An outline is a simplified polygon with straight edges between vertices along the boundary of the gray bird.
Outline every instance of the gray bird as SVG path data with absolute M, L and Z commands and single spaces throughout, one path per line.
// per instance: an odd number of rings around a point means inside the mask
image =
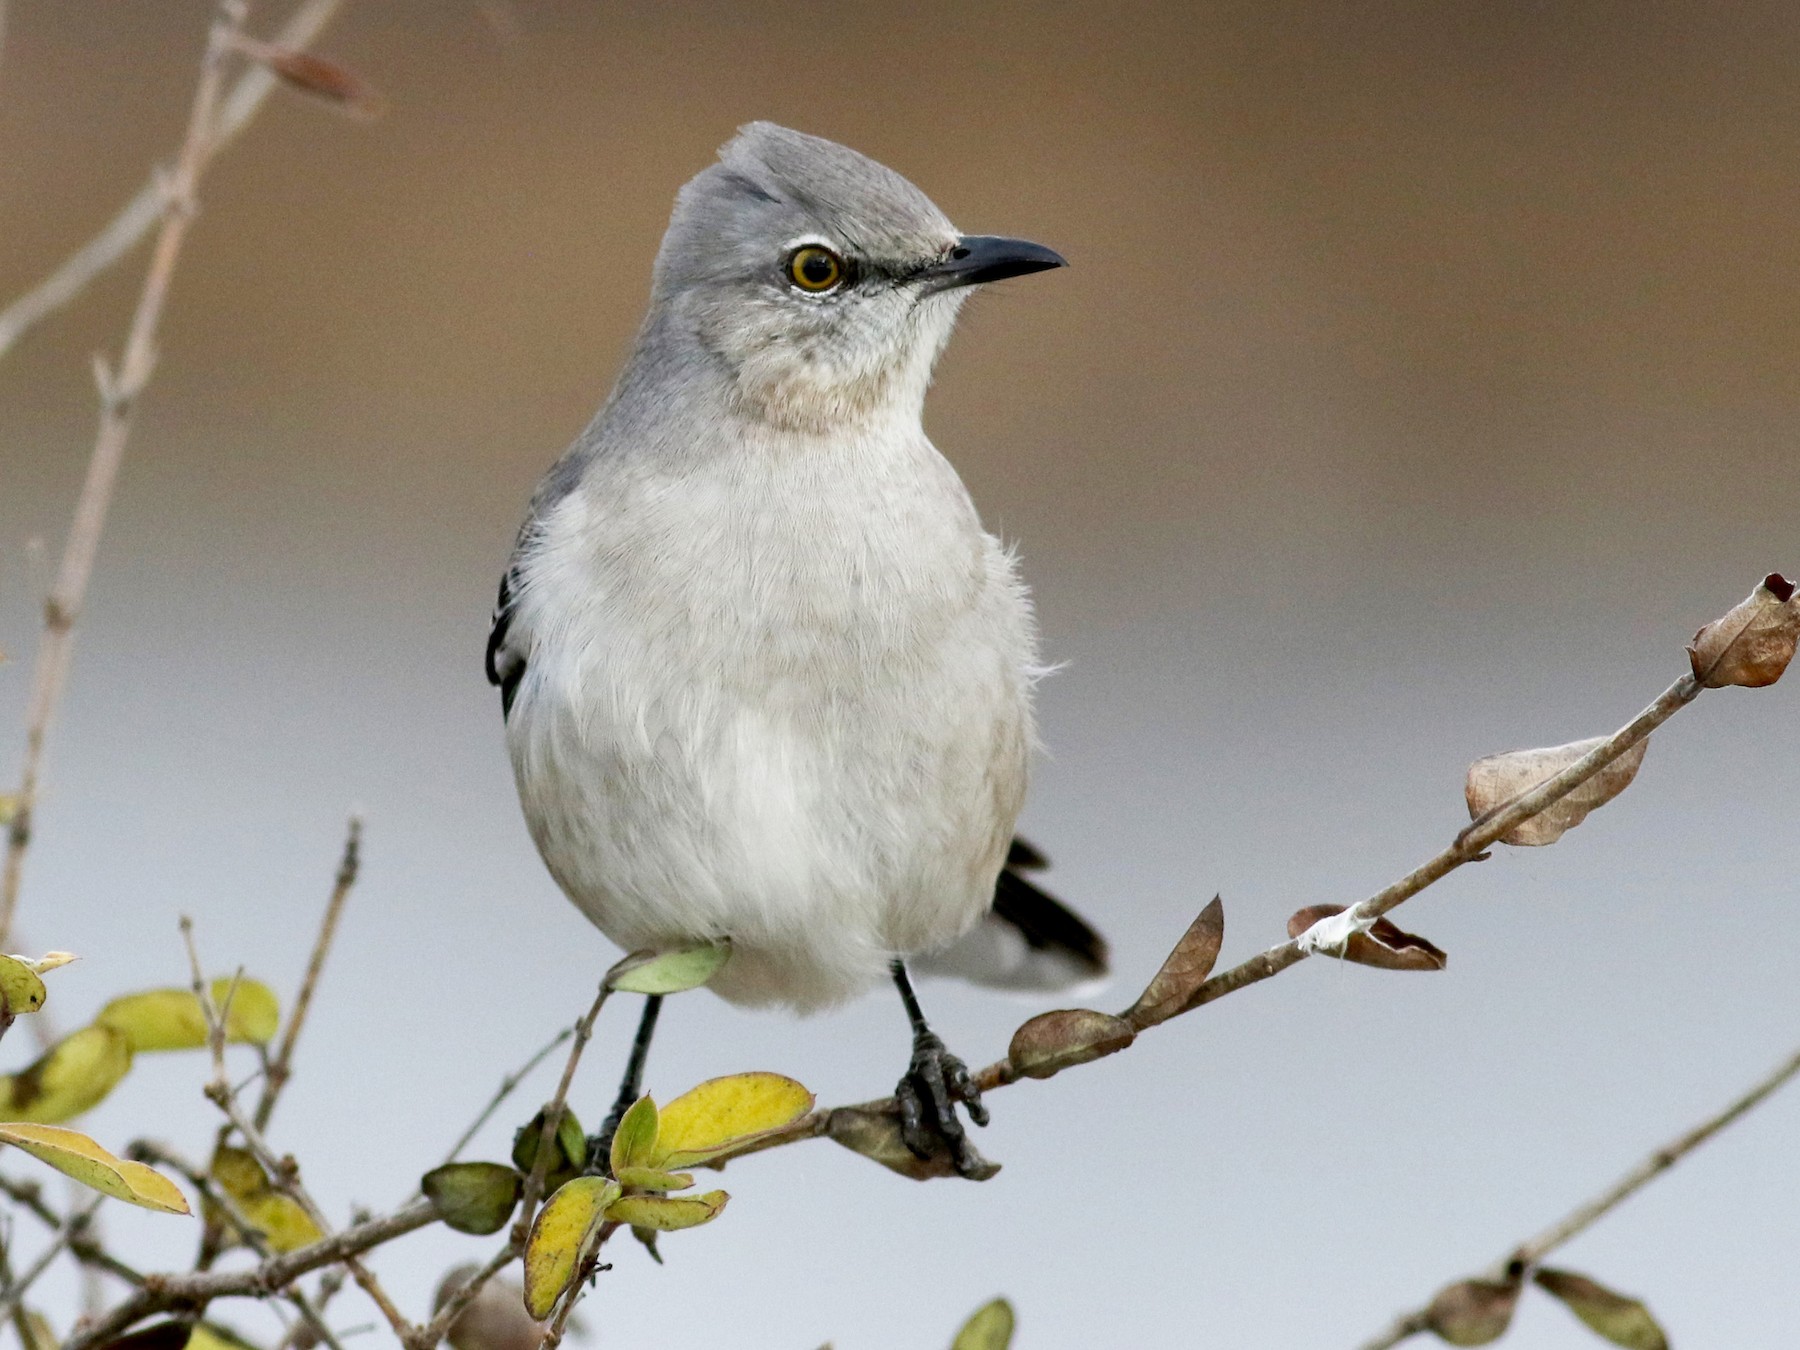
M 1022 240 L 961 234 L 923 193 L 895 172 L 840 145 L 766 123 L 752 123 L 680 192 L 655 264 L 648 314 L 611 397 L 538 488 L 501 586 L 487 652 L 488 677 L 501 689 L 510 755 L 528 828 L 556 882 L 605 934 L 628 951 L 729 938 L 733 953 L 710 987 L 732 1003 L 812 1011 L 838 1004 L 890 975 L 913 1024 L 913 1058 L 896 1091 L 905 1143 L 922 1158 L 945 1153 L 964 1176 L 990 1175 L 954 1109 L 985 1125 L 988 1116 L 964 1066 L 926 1025 L 903 963 L 911 955 L 988 984 L 1050 988 L 1105 973 L 1105 945 L 1091 928 L 1020 875 L 1044 861 L 1013 836 L 1034 743 L 1032 685 L 1041 674 L 1032 609 L 1011 552 L 983 528 L 962 481 L 923 432 L 920 411 L 933 368 L 971 286 L 1065 265 L 1054 251 Z M 649 999 L 613 1118 L 636 1096 L 660 1001 Z

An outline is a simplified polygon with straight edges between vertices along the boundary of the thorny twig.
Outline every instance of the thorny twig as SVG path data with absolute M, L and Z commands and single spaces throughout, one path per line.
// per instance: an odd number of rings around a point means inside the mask
M 151 377 L 156 359 L 156 337 L 177 260 L 196 211 L 196 194 L 212 137 L 223 64 L 243 17 L 244 0 L 220 0 L 209 32 L 185 137 L 174 169 L 157 184 L 160 230 L 116 373 L 97 357 L 95 367 L 101 406 L 98 430 L 57 575 L 45 604 L 44 626 L 34 663 L 26 724 L 26 743 L 0 877 L 0 949 L 4 949 L 16 907 L 48 734 L 66 687 L 76 622 L 81 612 L 130 430 L 136 401 Z
M 1606 1190 L 1584 1202 L 1546 1229 L 1518 1245 L 1497 1263 L 1491 1278 L 1508 1282 L 1521 1277 L 1544 1258 L 1582 1232 L 1723 1129 L 1729 1126 L 1800 1074 L 1800 1050 L 1796 1051 L 1724 1108 L 1651 1153 Z M 1385 1350 L 1430 1329 L 1427 1307 L 1401 1315 L 1384 1333 L 1365 1343 L 1360 1350 Z

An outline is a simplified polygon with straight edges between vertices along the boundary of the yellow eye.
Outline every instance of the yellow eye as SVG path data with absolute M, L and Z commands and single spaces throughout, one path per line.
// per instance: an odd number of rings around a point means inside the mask
M 796 250 L 789 259 L 786 270 L 790 281 L 803 291 L 816 294 L 828 291 L 839 285 L 845 274 L 844 262 L 837 254 L 822 246 L 806 246 Z

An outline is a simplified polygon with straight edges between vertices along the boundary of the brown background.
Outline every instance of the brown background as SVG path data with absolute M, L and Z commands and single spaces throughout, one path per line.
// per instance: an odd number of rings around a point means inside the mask
M 514 1065 L 578 1007 L 612 952 L 553 891 L 522 831 L 479 658 L 494 582 L 531 483 L 598 404 L 642 310 L 649 261 L 675 190 L 743 120 L 765 116 L 856 145 L 913 177 L 964 227 L 1041 238 L 1075 265 L 981 299 L 945 361 L 928 419 L 993 524 L 1020 543 L 1060 673 L 1043 688 L 1048 744 L 1026 825 L 1058 862 L 1057 885 L 1115 936 L 1123 1003 L 1207 896 L 1224 893 L 1230 959 L 1272 942 L 1299 905 L 1357 899 L 1433 851 L 1459 825 L 1461 768 L 1475 755 L 1610 730 L 1681 671 L 1681 642 L 1770 568 L 1798 569 L 1800 11 L 1780 3 L 912 5 L 513 4 L 510 40 L 469 4 L 353 1 L 324 44 L 388 95 L 389 115 L 364 126 L 283 95 L 209 179 L 104 550 L 27 882 L 26 940 L 85 954 L 54 991 L 70 1026 L 119 988 L 181 978 L 175 914 L 193 912 L 211 960 L 292 983 L 350 807 L 369 816 L 368 870 L 277 1134 L 335 1208 L 395 1201 Z M 1018 1302 L 1021 1350 L 1107 1345 L 1350 1346 L 1446 1278 L 1481 1266 L 1761 1072 L 1795 1037 L 1796 688 L 1712 696 L 1659 735 L 1632 793 L 1550 851 L 1505 853 L 1408 907 L 1402 918 L 1451 952 L 1445 975 L 1402 977 L 1318 962 L 1161 1032 L 1121 1059 L 997 1096 L 984 1147 L 1008 1168 L 991 1186 L 913 1186 L 821 1144 L 732 1169 L 733 1210 L 715 1227 L 670 1239 L 664 1270 L 625 1249 L 586 1313 L 606 1345 L 930 1347 L 995 1291 Z M 0 63 L 0 295 L 22 291 L 106 218 L 179 137 L 206 6 L 157 0 L 15 2 Z M 1649 1298 L 1681 1345 L 1775 1346 L 1793 1335 L 1798 1099 L 1777 1101 L 1567 1251 L 1565 1263 Z M 0 363 L 0 726 L 19 727 L 41 570 L 29 541 L 59 546 L 92 431 L 88 353 L 117 345 L 140 259 Z M 884 997 L 808 1023 L 744 1015 L 699 996 L 670 1008 L 651 1083 L 665 1097 L 709 1073 L 768 1066 L 841 1101 L 884 1090 L 904 1058 L 904 1026 Z M 88 1124 L 112 1145 L 145 1128 L 203 1148 L 198 1062 L 149 1061 Z M 1028 1007 L 941 985 L 925 993 L 952 1044 L 990 1058 Z M 472 1241 L 432 1232 L 385 1253 L 377 1264 L 413 1306 Z M 597 1118 L 628 1027 L 610 1016 L 578 1105 Z M 1593 1344 L 1560 1308 L 1527 1304 L 1519 1345 Z M 176 1220 L 127 1218 L 117 1227 L 172 1260 L 190 1250 Z M 496 1155 L 523 1106 L 482 1139 Z

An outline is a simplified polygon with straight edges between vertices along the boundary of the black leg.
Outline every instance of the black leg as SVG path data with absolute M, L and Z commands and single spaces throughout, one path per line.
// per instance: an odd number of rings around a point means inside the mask
M 947 1147 L 959 1175 L 973 1179 L 986 1179 L 998 1169 L 978 1154 L 954 1108 L 960 1101 L 975 1124 L 985 1126 L 990 1117 L 963 1061 L 948 1052 L 940 1038 L 928 1027 L 902 960 L 895 959 L 890 968 L 913 1029 L 913 1049 L 910 1067 L 895 1089 L 903 1138 L 909 1150 L 923 1161 Z
M 599 1133 L 589 1140 L 589 1166 L 604 1172 L 609 1168 L 612 1139 L 625 1113 L 641 1097 L 644 1068 L 663 1000 L 662 995 L 648 995 L 646 999 L 625 1072 L 615 1101 Z

